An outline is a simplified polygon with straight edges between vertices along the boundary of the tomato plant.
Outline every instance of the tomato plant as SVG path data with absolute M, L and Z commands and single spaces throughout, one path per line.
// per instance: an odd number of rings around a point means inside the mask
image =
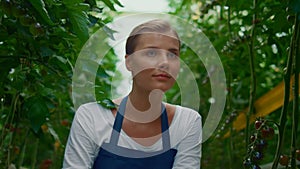
M 117 1 L 111 1 L 107 0 L 99 1 L 91 0 L 89 1 L 77 0 L 56 1 L 52 0 L 0 0 L 0 7 L 0 115 L 0 168 L 9 168 L 13 167 L 20 168 L 61 168 L 65 143 L 68 135 L 70 124 L 74 115 L 73 103 L 71 97 L 71 91 L 73 68 L 76 62 L 77 57 L 83 45 L 93 32 L 101 28 L 112 19 L 109 15 L 106 15 L 103 11 L 115 10 L 113 5 L 122 5 Z M 101 87 L 97 90 L 105 90 L 110 84 L 110 77 L 97 80 L 103 82 Z M 114 67 L 117 59 L 111 59 L 107 66 Z M 115 57 L 113 53 L 109 53 L 107 58 Z M 109 97 L 108 93 L 103 95 L 101 99 Z M 111 34 L 110 29 L 106 28 L 107 34 Z

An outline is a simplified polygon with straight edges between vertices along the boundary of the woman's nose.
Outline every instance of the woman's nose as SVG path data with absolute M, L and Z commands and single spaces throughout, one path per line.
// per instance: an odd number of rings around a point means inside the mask
M 161 69 L 168 69 L 169 67 L 169 62 L 167 54 L 167 52 L 162 52 L 162 53 L 158 58 L 158 68 Z

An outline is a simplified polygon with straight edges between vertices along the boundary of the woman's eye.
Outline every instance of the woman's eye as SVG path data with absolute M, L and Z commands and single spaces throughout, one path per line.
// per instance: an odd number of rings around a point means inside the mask
M 178 56 L 174 53 L 170 52 L 169 51 L 167 55 L 169 58 L 174 58 Z
M 157 52 L 154 50 L 148 50 L 146 53 L 147 56 L 153 57 L 157 55 Z

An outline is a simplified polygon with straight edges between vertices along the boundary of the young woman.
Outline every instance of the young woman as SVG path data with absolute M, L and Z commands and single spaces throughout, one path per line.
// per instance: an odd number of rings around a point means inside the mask
M 75 115 L 65 152 L 63 168 L 82 169 L 90 168 L 99 169 L 199 169 L 200 165 L 202 130 L 201 117 L 196 111 L 182 106 L 169 104 L 162 101 L 165 92 L 173 86 L 180 68 L 180 41 L 176 32 L 167 21 L 156 19 L 142 24 L 133 29 L 126 43 L 126 68 L 132 73 L 133 83 L 131 92 L 123 98 L 113 100 L 117 107 L 117 109 L 110 110 L 102 107 L 96 103 L 88 103 L 80 106 Z

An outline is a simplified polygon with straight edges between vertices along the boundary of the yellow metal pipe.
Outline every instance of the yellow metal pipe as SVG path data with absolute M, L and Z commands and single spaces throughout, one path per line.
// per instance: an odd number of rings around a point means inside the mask
M 274 88 L 265 94 L 255 101 L 254 105 L 255 109 L 255 114 L 253 114 L 250 118 L 250 122 L 253 122 L 256 118 L 261 117 L 267 116 L 269 114 L 273 112 L 282 106 L 284 101 L 284 83 L 283 81 Z M 245 128 L 246 126 L 246 113 L 248 108 L 238 113 L 239 114 L 233 123 L 233 126 L 234 130 L 239 131 Z M 292 88 L 291 86 L 290 95 L 290 101 L 293 100 L 293 93 Z M 292 85 L 294 82 L 294 75 L 291 79 L 290 84 Z M 229 136 L 231 132 L 227 132 L 224 136 L 225 138 Z M 300 85 L 299 83 L 299 87 L 300 89 Z M 300 73 L 299 76 L 300 78 Z

